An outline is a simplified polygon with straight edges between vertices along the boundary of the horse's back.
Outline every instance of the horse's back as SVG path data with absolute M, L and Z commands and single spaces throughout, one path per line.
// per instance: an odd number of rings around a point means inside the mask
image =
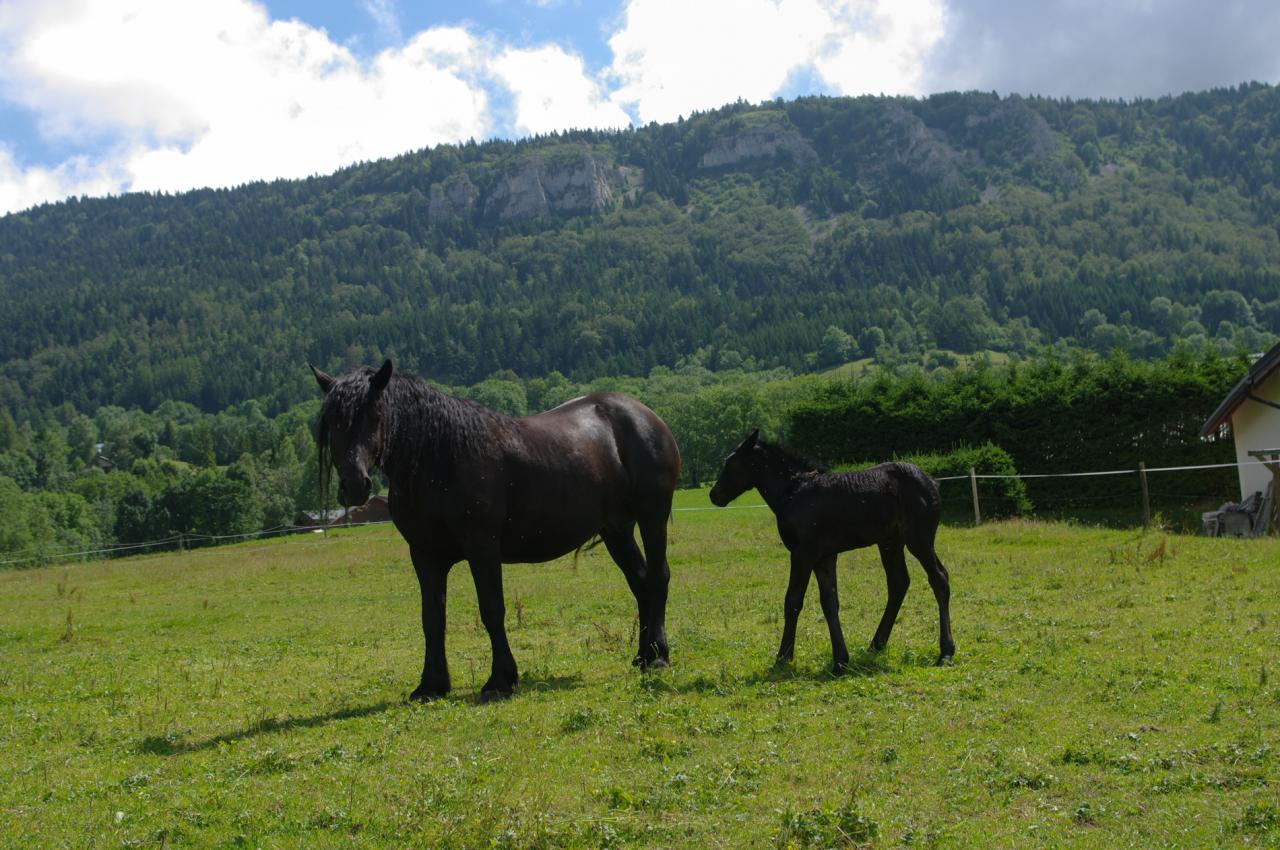
M 679 451 L 672 433 L 660 417 L 638 400 L 616 392 L 600 392 L 572 399 L 546 412 L 524 419 L 533 432 L 547 434 L 554 440 L 557 436 L 577 452 L 588 452 L 591 444 L 612 453 L 602 460 L 614 460 L 629 484 L 637 488 L 673 491 L 678 480 L 680 465 Z

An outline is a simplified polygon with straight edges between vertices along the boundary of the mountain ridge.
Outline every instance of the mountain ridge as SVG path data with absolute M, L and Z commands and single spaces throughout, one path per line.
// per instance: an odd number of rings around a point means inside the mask
M 304 360 L 334 370 L 387 357 L 445 383 L 475 382 L 503 369 L 528 377 L 559 371 L 569 375 L 642 374 L 700 352 L 709 364 L 815 369 L 861 352 L 886 362 L 936 349 L 1024 351 L 1065 338 L 1087 347 L 1156 355 L 1182 339 L 1245 347 L 1280 331 L 1280 185 L 1280 93 L 1271 85 L 1248 85 L 1155 100 L 1075 101 L 957 92 L 922 98 L 815 98 L 732 105 L 671 123 L 610 132 L 574 131 L 540 138 L 442 146 L 347 168 L 326 176 L 172 195 L 138 194 L 49 204 L 0 218 L 0 291 L 9 307 L 0 318 L 0 404 L 17 415 L 68 403 L 83 411 L 105 404 L 153 408 L 166 400 L 190 401 L 211 412 L 251 397 L 280 410 L 310 394 Z

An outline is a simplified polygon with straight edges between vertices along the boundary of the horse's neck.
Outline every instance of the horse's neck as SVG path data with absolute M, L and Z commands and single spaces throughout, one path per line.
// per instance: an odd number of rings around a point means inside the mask
M 396 394 L 388 400 L 391 416 L 384 420 L 384 427 L 390 428 L 390 433 L 385 435 L 384 461 L 381 466 L 389 479 L 415 474 L 427 460 L 431 447 L 454 442 L 448 417 L 440 415 L 439 406 L 450 401 L 449 397 L 425 382 L 393 384 L 391 391 Z

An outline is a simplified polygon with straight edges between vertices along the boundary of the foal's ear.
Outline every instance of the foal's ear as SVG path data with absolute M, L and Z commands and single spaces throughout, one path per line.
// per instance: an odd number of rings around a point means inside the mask
M 370 380 L 370 395 L 377 395 L 386 387 L 392 375 L 393 369 L 393 365 L 391 360 L 387 359 L 379 370 Z
M 320 370 L 309 362 L 308 365 L 312 371 L 320 387 L 325 394 L 328 394 L 333 385 L 335 379 L 331 376 Z
M 743 448 L 750 448 L 755 445 L 759 435 L 759 429 L 755 428 L 747 435 L 742 444 Z

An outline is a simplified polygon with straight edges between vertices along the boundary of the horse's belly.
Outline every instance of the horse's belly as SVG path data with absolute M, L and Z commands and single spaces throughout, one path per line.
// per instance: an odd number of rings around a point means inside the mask
M 501 560 L 505 562 L 528 563 L 549 561 L 573 551 L 590 540 L 599 528 L 576 524 L 573 528 L 539 526 L 523 528 L 509 528 L 504 531 L 501 543 Z

